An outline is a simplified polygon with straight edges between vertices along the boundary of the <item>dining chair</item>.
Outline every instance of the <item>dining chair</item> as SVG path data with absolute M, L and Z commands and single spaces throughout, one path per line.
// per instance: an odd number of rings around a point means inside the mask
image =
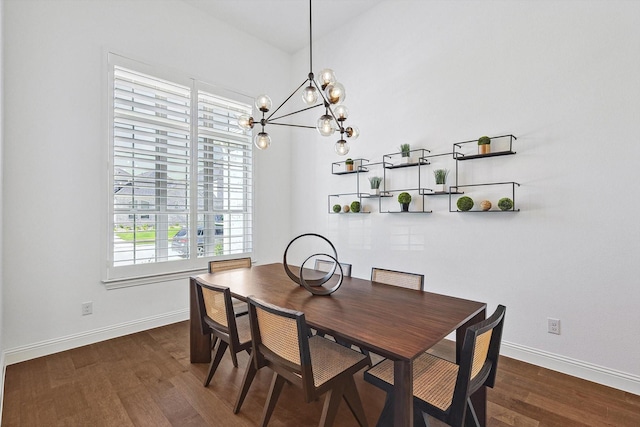
M 333 261 L 329 260 L 319 259 L 315 259 L 314 269 L 323 272 L 329 272 L 333 266 Z M 344 278 L 345 277 L 351 277 L 351 273 L 352 265 L 348 263 L 341 263 L 340 264 L 342 268 Z
M 202 284 L 196 280 L 196 296 L 199 313 L 201 331 L 203 335 L 210 334 L 215 337 L 212 358 L 207 376 L 204 382 L 204 387 L 208 386 L 227 348 L 229 349 L 234 366 L 238 366 L 236 354 L 242 351 L 246 351 L 251 355 L 251 334 L 248 316 L 235 317 L 231 301 L 231 296 L 229 288 L 208 284 Z
M 359 425 L 364 427 L 368 425 L 360 398 L 354 380 L 354 374 L 369 364 L 369 357 L 317 335 L 311 335 L 304 313 L 275 306 L 249 296 L 249 314 L 253 344 L 253 356 L 256 370 L 266 365 L 274 372 L 260 425 L 266 427 L 272 414 L 283 386 L 287 382 L 301 389 L 306 403 L 311 402 L 326 394 L 319 426 L 328 427 L 333 424 L 340 402 L 343 398 L 354 415 Z
M 213 273 L 238 268 L 250 268 L 252 263 L 250 256 L 243 258 L 209 261 L 208 268 L 209 266 L 209 273 Z M 248 313 L 247 303 L 236 298 L 232 297 L 232 303 L 236 316 L 244 315 Z
M 417 290 L 424 290 L 424 275 L 422 274 L 410 273 L 392 270 L 383 269 L 374 267 L 371 273 L 371 281 L 406 288 Z
M 453 427 L 459 427 L 473 425 L 479 427 L 480 425 L 470 398 L 475 391 L 484 386 L 494 387 L 501 342 L 502 332 L 506 308 L 500 304 L 491 317 L 470 327 L 466 331 L 458 365 L 425 352 L 413 361 L 413 394 L 414 425 L 427 426 L 426 416 L 430 415 Z M 385 359 L 365 372 L 363 379 L 387 392 L 385 404 L 377 425 L 391 425 L 393 421 L 394 391 L 394 364 L 391 360 Z

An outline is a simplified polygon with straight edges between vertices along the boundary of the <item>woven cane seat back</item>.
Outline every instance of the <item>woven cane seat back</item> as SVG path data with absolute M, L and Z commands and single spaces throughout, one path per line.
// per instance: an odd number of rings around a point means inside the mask
M 481 371 L 487 359 L 488 352 L 492 334 L 492 329 L 485 332 L 477 337 L 474 352 L 472 364 L 471 379 L 475 378 L 477 374 Z
M 224 293 L 220 292 L 202 286 L 202 290 L 206 314 L 210 319 L 222 326 L 228 327 L 227 316 L 224 297 Z
M 251 258 L 245 258 L 235 259 L 212 261 L 209 262 L 209 273 L 213 273 L 226 270 L 238 268 L 247 268 L 251 267 Z
M 256 307 L 256 311 L 260 334 L 260 341 L 265 347 L 280 357 L 288 361 L 297 365 L 301 365 L 298 335 L 296 320 L 291 318 L 287 318 L 264 310 L 260 307 Z
M 420 274 L 409 273 L 397 271 L 373 268 L 371 278 L 372 281 L 405 288 L 417 290 L 423 290 L 424 276 Z

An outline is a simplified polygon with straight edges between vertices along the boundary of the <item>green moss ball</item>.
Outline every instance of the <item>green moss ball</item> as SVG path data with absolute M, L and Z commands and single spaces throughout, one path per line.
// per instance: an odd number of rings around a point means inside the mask
M 342 209 L 340 205 L 339 204 L 335 204 L 333 207 L 333 212 L 336 213 L 340 213 L 341 209 Z
M 498 202 L 498 207 L 503 211 L 505 211 L 512 210 L 513 206 L 513 201 L 509 198 L 501 198 Z
M 358 201 L 353 201 L 350 206 L 351 213 L 352 212 L 356 213 L 360 212 L 360 202 Z
M 457 206 L 460 211 L 468 211 L 474 206 L 474 202 L 471 198 L 467 196 L 464 196 L 459 198 L 457 202 Z

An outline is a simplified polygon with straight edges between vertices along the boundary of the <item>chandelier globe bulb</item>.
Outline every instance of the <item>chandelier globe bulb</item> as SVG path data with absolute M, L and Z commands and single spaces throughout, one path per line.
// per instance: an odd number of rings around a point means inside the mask
M 339 155 L 343 156 L 349 153 L 350 148 L 346 140 L 340 139 L 342 140 L 337 141 L 334 147 L 335 152 Z
M 254 144 L 258 149 L 263 150 L 268 149 L 271 143 L 271 138 L 269 134 L 265 132 L 260 132 L 254 136 Z
M 346 92 L 344 87 L 340 82 L 335 82 L 328 85 L 325 90 L 325 95 L 330 104 L 334 104 L 335 105 L 340 104 L 345 101 L 346 96 Z
M 346 130 L 347 137 L 353 140 L 357 139 L 359 137 L 360 133 L 359 128 L 354 126 L 349 126 L 351 127 L 347 127 Z
M 337 81 L 336 80 L 335 74 L 333 70 L 328 68 L 324 68 L 326 69 L 322 69 L 318 75 L 317 79 L 318 83 L 323 89 L 330 84 L 331 84 Z
M 325 114 L 318 119 L 316 127 L 319 133 L 323 136 L 331 136 L 336 130 L 334 123 L 333 116 Z
M 271 109 L 272 105 L 272 101 L 268 95 L 262 94 L 257 97 L 255 101 L 255 105 L 257 109 L 263 112 L 267 112 Z
M 337 106 L 337 107 L 333 109 L 335 115 L 338 121 L 343 121 L 347 119 L 348 117 L 348 108 L 343 104 Z
M 253 128 L 254 123 L 254 119 L 248 115 L 244 114 L 238 117 L 238 125 L 241 129 L 248 130 Z
M 302 98 L 306 105 L 311 106 L 312 106 L 317 103 L 318 99 L 318 92 L 314 86 L 310 85 L 309 86 L 305 88 L 302 94 Z

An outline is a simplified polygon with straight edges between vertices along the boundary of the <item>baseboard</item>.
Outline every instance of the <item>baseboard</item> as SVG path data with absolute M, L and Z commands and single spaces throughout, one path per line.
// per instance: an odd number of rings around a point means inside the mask
M 2 356 L 4 360 L 3 367 L 9 365 L 63 351 L 126 335 L 174 323 L 189 319 L 189 309 L 181 310 L 101 328 L 44 341 L 24 346 L 6 350 Z
M 2 376 L 0 379 L 0 427 L 2 424 L 2 420 L 4 396 L 4 389 L 5 381 L 6 367 L 4 353 L 0 351 L 0 365 L 2 368 Z
M 640 376 L 619 371 L 567 357 L 521 345 L 503 341 L 501 348 L 501 355 L 509 357 L 552 370 L 600 384 L 622 390 L 633 394 L 640 395 Z

